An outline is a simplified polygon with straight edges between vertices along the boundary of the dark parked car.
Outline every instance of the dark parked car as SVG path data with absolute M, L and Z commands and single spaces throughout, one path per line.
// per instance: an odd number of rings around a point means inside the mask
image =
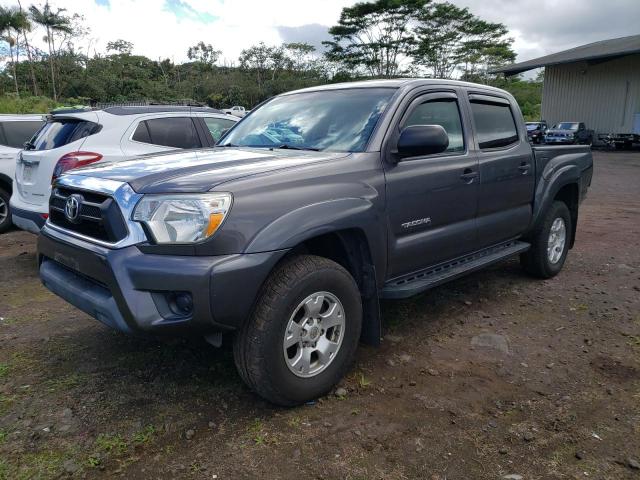
M 536 144 L 541 144 L 544 140 L 544 136 L 548 127 L 545 121 L 539 122 L 527 122 L 526 125 L 527 134 L 529 141 Z
M 545 142 L 551 144 L 575 144 L 592 145 L 593 141 L 594 131 L 587 129 L 583 122 L 560 122 L 547 131 L 545 138 Z
M 445 80 L 401 79 L 315 87 L 274 97 L 239 122 L 214 149 L 176 152 L 72 170 L 55 181 L 50 203 L 50 216 L 38 240 L 39 275 L 47 288 L 107 325 L 128 333 L 196 334 L 219 346 L 223 332 L 234 332 L 234 356 L 239 373 L 250 388 L 277 405 L 296 405 L 326 394 L 348 371 L 360 339 L 376 345 L 382 333 L 379 300 L 405 298 L 517 254 L 525 270 L 541 279 L 558 275 L 574 242 L 579 206 L 592 180 L 591 150 L 582 146 L 531 147 L 520 110 L 511 94 L 493 87 Z

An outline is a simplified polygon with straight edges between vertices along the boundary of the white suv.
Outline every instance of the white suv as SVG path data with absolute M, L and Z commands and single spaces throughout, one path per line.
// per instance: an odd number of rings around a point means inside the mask
M 13 188 L 13 180 L 17 157 L 25 142 L 32 138 L 35 133 L 41 128 L 44 123 L 43 115 L 32 114 L 34 115 L 0 115 L 0 234 L 6 231 L 12 226 L 11 212 L 9 206 L 10 199 Z
M 234 125 L 239 119 L 216 110 L 204 107 L 144 106 L 140 107 L 111 107 L 99 110 L 83 109 L 60 110 L 51 115 L 46 123 L 18 156 L 15 176 L 16 184 L 10 201 L 14 224 L 20 228 L 37 234 L 48 218 L 48 207 L 52 181 L 70 169 L 100 161 L 118 161 L 144 154 L 150 154 L 178 148 L 204 148 L 213 147 L 223 133 Z

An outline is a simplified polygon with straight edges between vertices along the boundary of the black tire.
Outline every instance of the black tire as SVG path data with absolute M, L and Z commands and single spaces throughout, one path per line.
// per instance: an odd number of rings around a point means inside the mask
M 6 210 L 6 215 L 4 218 L 0 218 L 0 233 L 4 233 L 10 229 L 12 225 L 11 211 L 9 204 L 10 198 L 10 194 L 5 190 L 0 188 L 0 215 Z
M 283 406 L 298 405 L 322 396 L 331 390 L 344 376 L 354 359 L 359 340 L 362 321 L 362 304 L 359 290 L 352 276 L 340 265 L 328 259 L 310 255 L 299 255 L 286 260 L 272 272 L 263 287 L 252 315 L 234 338 L 234 358 L 238 372 L 249 388 L 270 402 Z M 345 323 L 342 343 L 335 356 L 324 369 L 314 376 L 307 378 L 299 377 L 291 371 L 285 360 L 283 349 L 284 334 L 290 319 L 302 301 L 316 292 L 328 292 L 338 298 L 343 307 Z
M 571 216 L 567 206 L 564 202 L 558 201 L 554 201 L 544 218 L 532 233 L 529 239 L 531 242 L 531 249 L 520 255 L 520 261 L 522 266 L 526 272 L 536 277 L 545 279 L 553 277 L 558 274 L 564 265 L 573 234 Z M 551 232 L 551 228 L 557 218 L 563 219 L 566 233 L 562 252 L 558 260 L 554 264 L 550 259 L 548 253 L 548 243 Z

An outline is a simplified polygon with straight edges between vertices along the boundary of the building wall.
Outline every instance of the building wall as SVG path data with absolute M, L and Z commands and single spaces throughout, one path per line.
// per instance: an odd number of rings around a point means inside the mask
M 634 114 L 640 114 L 640 53 L 590 65 L 586 61 L 546 67 L 544 81 L 542 105 L 542 118 L 551 125 L 561 121 L 584 121 L 588 128 L 595 130 L 595 136 L 612 132 L 621 133 L 630 133 L 633 128 Z

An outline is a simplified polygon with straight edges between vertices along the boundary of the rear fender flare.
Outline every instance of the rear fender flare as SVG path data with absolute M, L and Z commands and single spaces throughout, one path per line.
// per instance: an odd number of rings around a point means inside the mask
M 532 231 L 544 217 L 545 212 L 547 212 L 559 191 L 567 185 L 572 184 L 580 185 L 581 170 L 575 165 L 568 165 L 562 166 L 556 169 L 551 165 L 547 165 L 535 193 L 532 221 L 527 231 Z

